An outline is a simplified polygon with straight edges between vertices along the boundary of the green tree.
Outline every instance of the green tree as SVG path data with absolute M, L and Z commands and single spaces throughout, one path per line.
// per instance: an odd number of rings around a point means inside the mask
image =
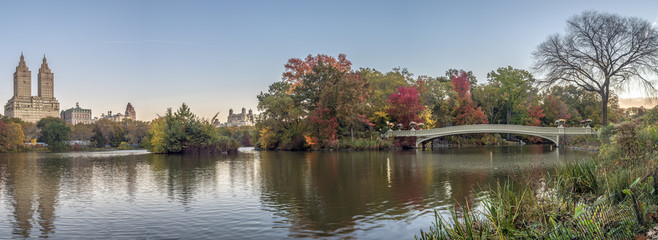
M 67 142 L 70 136 L 71 130 L 64 121 L 63 119 L 59 118 L 52 117 L 48 117 L 40 120 L 37 125 L 40 129 L 41 135 L 40 140 L 49 145 L 48 146 L 49 150 L 54 151 L 59 151 L 63 150 L 68 146 Z
M 235 152 L 239 146 L 238 142 L 225 136 L 220 136 L 214 125 L 215 120 L 217 115 L 210 120 L 197 117 L 184 102 L 181 107 L 174 113 L 171 109 L 167 109 L 165 116 L 160 117 L 151 122 L 151 126 L 146 136 L 147 149 L 154 153 L 206 153 L 229 152 Z
M 522 114 L 521 111 L 525 111 L 527 105 L 525 104 L 535 94 L 536 90 L 534 90 L 532 86 L 534 79 L 532 75 L 527 71 L 513 68 L 509 65 L 508 67 L 500 68 L 487 74 L 488 80 L 491 85 L 498 87 L 500 96 L 502 96 L 503 105 L 506 114 L 505 116 L 506 124 L 523 124 L 523 120 L 519 119 L 513 122 L 512 117 L 512 113 Z
M 258 145 L 262 148 L 267 149 L 304 149 L 304 138 L 303 134 L 306 128 L 306 123 L 304 120 L 306 113 L 298 103 L 294 100 L 292 95 L 288 94 L 290 90 L 290 86 L 287 82 L 282 81 L 270 84 L 268 92 L 264 93 L 261 92 L 257 97 L 259 101 L 258 108 L 261 112 L 260 119 L 257 120 L 256 128 L 259 133 Z
M 446 77 L 441 76 L 439 77 L 419 76 L 416 81 L 415 88 L 419 90 L 421 104 L 430 111 L 429 118 L 424 116 L 424 121 L 427 127 L 440 127 L 451 126 L 454 121 L 454 116 L 452 116 L 452 111 L 457 103 L 457 95 L 452 89 L 451 81 Z
M 482 108 L 487 117 L 489 123 L 498 124 L 506 122 L 506 116 L 505 101 L 504 96 L 500 92 L 500 88 L 497 83 L 487 83 L 487 84 L 475 86 L 472 90 L 473 100 L 479 104 Z

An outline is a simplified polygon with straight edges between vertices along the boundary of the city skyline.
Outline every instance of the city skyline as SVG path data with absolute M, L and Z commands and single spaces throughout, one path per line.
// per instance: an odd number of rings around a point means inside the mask
M 366 67 L 386 72 L 396 67 L 406 68 L 416 75 L 443 76 L 446 70 L 453 68 L 473 71 L 480 82 L 486 81 L 486 74 L 500 67 L 510 66 L 529 70 L 533 62 L 531 52 L 551 34 L 564 33 L 567 18 L 587 10 L 593 10 L 641 18 L 655 23 L 658 17 L 658 3 L 649 1 L 621 2 L 476 2 L 467 3 L 368 1 L 351 2 L 345 1 L 326 3 L 298 1 L 267 2 L 177 2 L 133 1 L 99 2 L 69 1 L 47 2 L 24 1 L 15 3 L 4 3 L 0 15 L 7 37 L 0 46 L 0 98 L 4 101 L 12 97 L 12 75 L 23 51 L 28 68 L 37 69 L 45 53 L 56 80 L 54 94 L 64 110 L 78 103 L 93 110 L 95 117 L 108 111 L 122 111 L 130 101 L 139 112 L 138 119 L 147 121 L 163 114 L 168 107 L 176 109 L 185 101 L 200 117 L 210 118 L 218 111 L 221 122 L 227 118 L 229 109 L 257 109 L 256 95 L 280 79 L 288 58 L 303 58 L 308 55 L 323 54 L 334 56 L 345 53 L 355 69 Z M 639 97 L 637 90 L 619 93 L 623 97 Z M 32 84 L 32 94 L 37 93 L 36 86 Z

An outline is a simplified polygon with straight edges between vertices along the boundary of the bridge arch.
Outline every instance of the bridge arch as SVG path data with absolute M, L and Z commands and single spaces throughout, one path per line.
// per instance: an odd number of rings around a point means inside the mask
M 441 137 L 449 136 L 453 136 L 469 134 L 478 134 L 497 133 L 504 134 L 508 133 L 513 134 L 518 134 L 539 137 L 548 140 L 554 144 L 554 145 L 559 146 L 559 136 L 553 136 L 551 137 L 543 135 L 537 134 L 524 133 L 506 132 L 498 131 L 500 132 L 489 132 L 485 133 L 481 132 L 475 133 L 451 133 L 439 134 L 429 137 L 417 137 L 416 143 L 416 147 L 418 148 L 422 147 L 422 145 L 428 142 Z

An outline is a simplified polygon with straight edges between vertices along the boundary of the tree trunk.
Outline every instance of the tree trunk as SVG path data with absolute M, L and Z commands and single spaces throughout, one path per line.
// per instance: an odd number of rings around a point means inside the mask
M 509 125 L 511 121 L 511 116 L 512 112 L 511 110 L 511 106 L 509 106 L 507 107 L 506 124 Z M 511 140 L 511 135 L 509 132 L 507 135 L 507 140 Z
M 607 126 L 608 124 L 608 118 L 607 107 L 608 103 L 609 91 L 606 86 L 606 89 L 601 93 L 602 101 L 602 126 Z
M 511 121 L 511 107 L 508 106 L 507 110 L 506 123 L 507 124 L 509 125 Z
M 351 141 L 354 141 L 354 136 L 353 127 L 350 127 L 350 129 Z

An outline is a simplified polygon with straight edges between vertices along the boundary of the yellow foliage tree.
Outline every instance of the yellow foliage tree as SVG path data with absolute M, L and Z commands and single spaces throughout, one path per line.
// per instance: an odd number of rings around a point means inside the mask
M 20 124 L 16 123 L 5 123 L 0 121 L 0 152 L 15 151 L 23 148 L 25 139 L 24 140 L 24 135 Z
M 148 132 L 150 139 L 149 143 L 151 146 L 151 151 L 154 153 L 165 153 L 167 152 L 165 148 L 166 145 L 165 140 L 165 136 L 166 120 L 163 116 L 152 121 L 150 125 L 151 126 Z

